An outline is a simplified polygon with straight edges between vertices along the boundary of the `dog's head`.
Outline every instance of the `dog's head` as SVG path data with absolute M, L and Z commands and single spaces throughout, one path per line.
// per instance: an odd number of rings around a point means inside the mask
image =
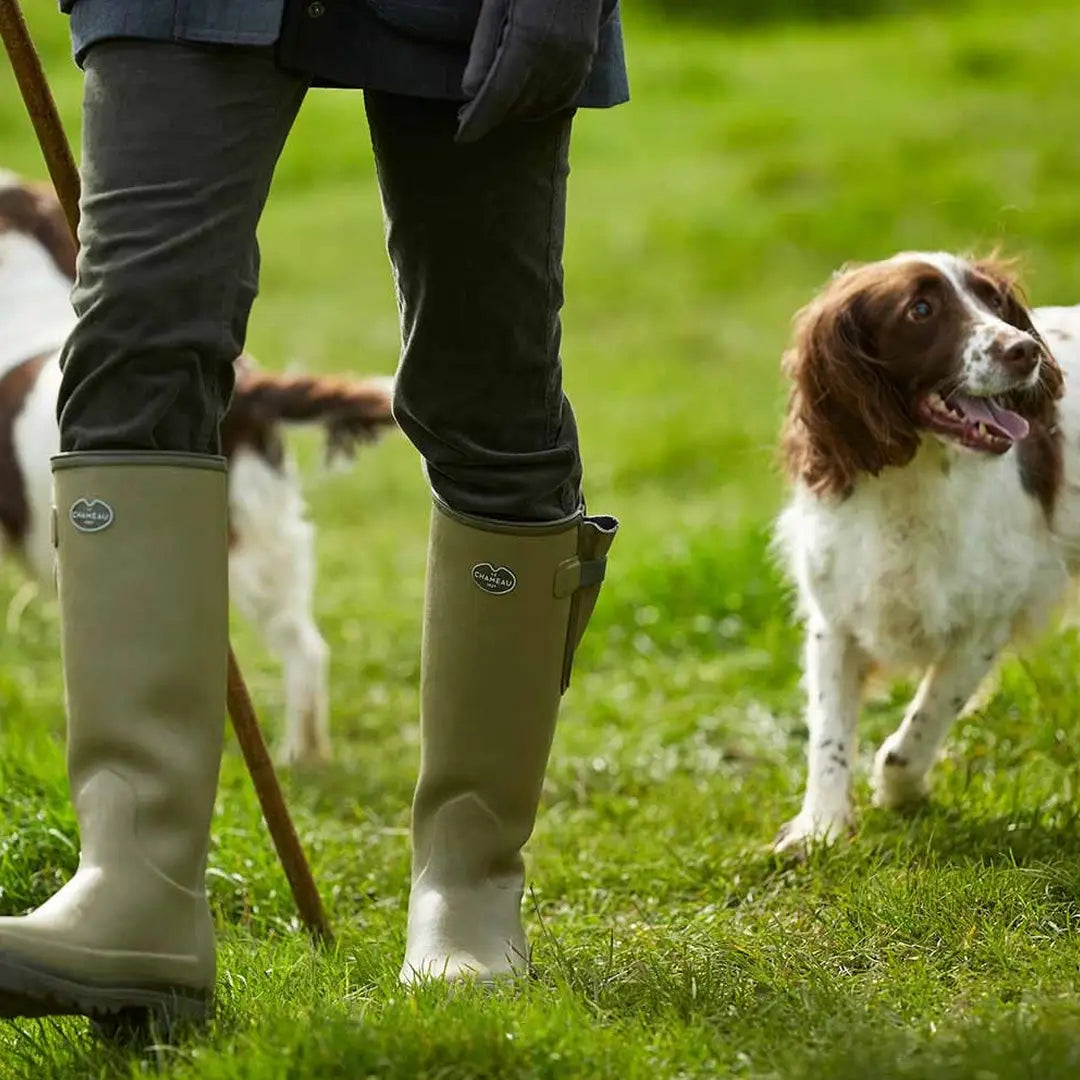
M 785 355 L 782 368 L 792 384 L 782 446 L 787 472 L 819 495 L 849 493 L 859 476 L 908 463 L 927 435 L 971 453 L 999 456 L 1027 437 L 1034 421 L 1044 421 L 1064 389 L 1060 370 L 1037 330 L 1008 266 L 995 258 L 972 260 L 941 253 L 904 253 L 891 259 L 843 269 L 796 318 L 793 344 Z

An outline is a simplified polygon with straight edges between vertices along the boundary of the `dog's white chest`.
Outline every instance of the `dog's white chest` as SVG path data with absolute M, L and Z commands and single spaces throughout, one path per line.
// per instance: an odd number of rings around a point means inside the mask
M 780 540 L 807 616 L 831 626 L 844 626 L 869 656 L 886 665 L 928 665 L 962 635 L 991 635 L 1029 617 L 1063 586 L 1064 568 L 1036 501 L 1021 490 L 1014 463 L 1004 458 L 991 462 L 944 454 L 932 446 L 908 466 L 864 483 L 845 501 L 831 504 L 799 492 L 780 520 Z

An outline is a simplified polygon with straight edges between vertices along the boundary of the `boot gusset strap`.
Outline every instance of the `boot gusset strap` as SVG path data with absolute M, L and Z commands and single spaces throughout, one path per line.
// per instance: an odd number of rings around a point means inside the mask
M 607 557 L 605 555 L 594 559 L 582 560 L 578 555 L 566 560 L 557 567 L 554 582 L 554 596 L 561 599 L 572 595 L 582 588 L 597 587 L 604 581 L 606 575 Z
M 555 574 L 555 595 L 559 597 L 571 596 L 566 644 L 561 677 L 561 692 L 565 693 L 570 684 L 574 657 L 597 601 L 601 585 L 606 575 L 607 555 L 614 541 L 618 528 L 618 519 L 604 515 L 584 517 L 579 528 L 578 555 L 562 563 Z

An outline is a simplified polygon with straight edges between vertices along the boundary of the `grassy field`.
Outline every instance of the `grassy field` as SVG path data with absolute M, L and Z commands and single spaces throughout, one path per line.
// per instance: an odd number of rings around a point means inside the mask
M 1069 2 L 972 3 L 956 14 L 725 33 L 699 25 L 654 26 L 630 5 L 628 35 L 636 101 L 627 109 L 581 116 L 574 158 L 564 360 L 583 432 L 590 506 L 623 519 L 610 579 L 564 709 L 529 866 L 537 980 L 501 993 L 403 993 L 395 983 L 406 921 L 408 803 L 417 759 L 416 686 L 427 498 L 415 455 L 400 437 L 364 452 L 349 473 L 323 471 L 314 435 L 296 439 L 319 535 L 321 623 L 333 649 L 335 765 L 288 777 L 289 794 L 340 936 L 333 951 L 313 951 L 301 935 L 235 748 L 229 750 L 215 828 L 210 885 L 221 934 L 221 1014 L 206 1038 L 150 1053 L 166 1077 L 601 1077 L 904 1078 L 908 1080 L 1050 1080 L 1080 1075 L 1080 804 L 1077 780 L 1080 645 L 1072 632 L 1054 636 L 1006 669 L 998 695 L 952 737 L 929 807 L 905 819 L 865 809 L 858 837 L 795 868 L 774 861 L 764 847 L 798 805 L 804 735 L 789 601 L 766 556 L 766 530 L 782 495 L 772 448 L 784 397 L 777 366 L 792 312 L 840 262 L 910 247 L 1006 247 L 1024 255 L 1037 302 L 1080 301 L 1080 111 L 1075 90 L 1077 16 Z M 265 364 L 320 370 L 391 371 L 398 330 L 361 103 L 355 94 L 312 95 L 284 159 L 262 230 L 265 278 L 249 345 Z M 0 638 L 0 912 L 20 912 L 42 901 L 74 867 L 75 833 L 64 784 L 56 609 L 39 599 Z M 0 1025 L 0 1078 L 139 1076 L 149 1065 L 90 1043 L 78 1022 Z M 77 125 L 78 76 L 68 65 L 63 21 L 35 0 L 32 16 L 71 129 Z M 7 71 L 0 74 L 0 163 L 31 174 L 42 172 Z M 280 716 L 278 671 L 240 625 L 236 644 L 271 730 Z M 903 688 L 867 711 L 862 762 L 896 721 Z M 21 585 L 11 568 L 0 574 L 0 616 Z

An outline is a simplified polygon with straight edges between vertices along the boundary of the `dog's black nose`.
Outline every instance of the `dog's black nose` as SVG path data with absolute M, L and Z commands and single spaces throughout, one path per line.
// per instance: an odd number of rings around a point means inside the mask
M 1001 357 L 1002 363 L 1018 374 L 1025 375 L 1034 370 L 1037 365 L 1039 357 L 1039 347 L 1035 340 L 1025 335 L 1006 348 Z

